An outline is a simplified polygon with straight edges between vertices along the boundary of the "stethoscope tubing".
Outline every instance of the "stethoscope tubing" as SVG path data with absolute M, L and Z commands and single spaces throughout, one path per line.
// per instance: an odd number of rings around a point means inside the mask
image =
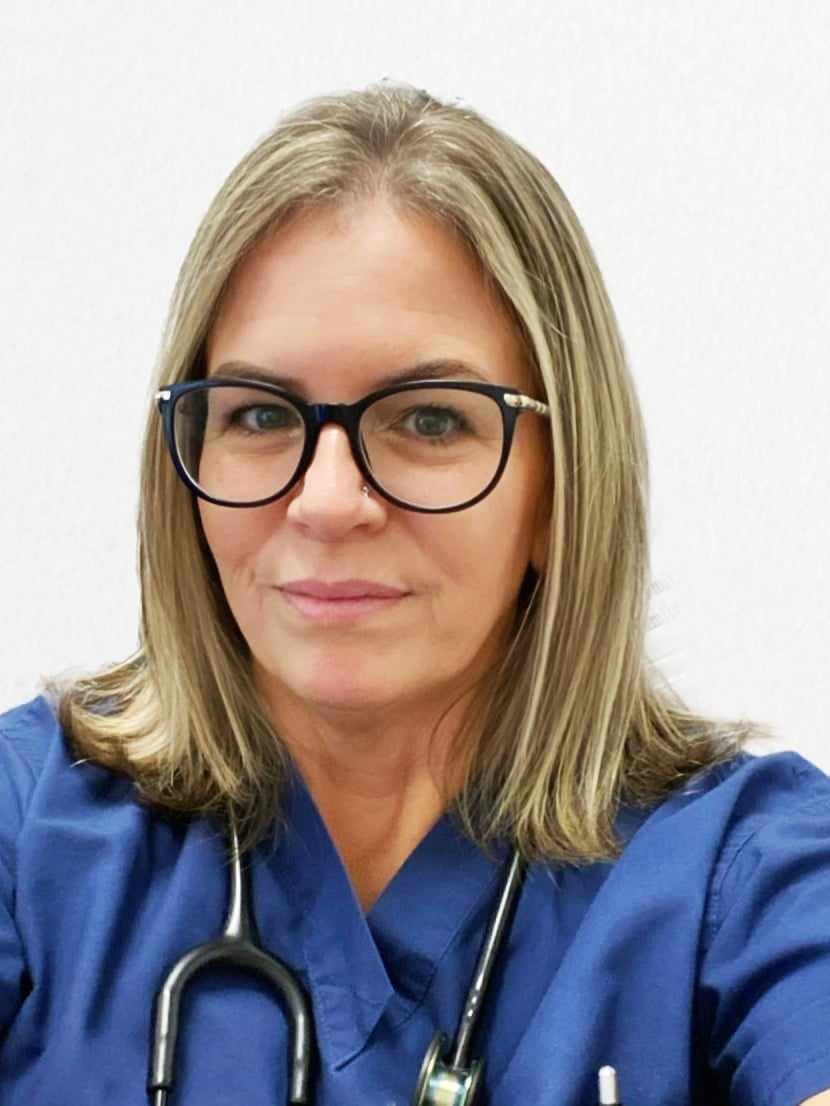
M 453 1051 L 452 1064 L 456 1067 L 466 1067 L 472 1037 L 481 1011 L 482 1003 L 516 898 L 524 878 L 524 864 L 518 852 L 514 851 L 496 910 L 490 920 L 459 1024 Z
M 470 1046 L 496 960 L 512 917 L 512 912 L 525 875 L 525 864 L 516 849 L 510 861 L 497 905 L 489 921 L 453 1043 L 448 1050 L 446 1037 L 441 1031 L 435 1034 L 425 1054 L 409 1106 L 474 1106 L 481 1084 L 484 1063 L 482 1059 L 469 1060 Z
M 235 825 L 229 821 L 229 897 L 225 924 L 221 935 L 184 953 L 169 971 L 156 996 L 153 1037 L 147 1090 L 152 1106 L 168 1106 L 175 1082 L 175 1054 L 180 1025 L 180 1009 L 184 991 L 192 978 L 207 967 L 224 965 L 256 974 L 269 983 L 284 1004 L 291 1035 L 290 1052 L 289 1102 L 294 1106 L 310 1103 L 310 1073 L 313 1030 L 309 999 L 289 968 L 278 958 L 260 947 L 253 914 L 249 866 L 243 863 Z M 495 963 L 507 932 L 515 902 L 524 879 L 525 865 L 516 849 L 509 863 L 498 902 L 489 921 L 453 1043 L 445 1060 L 445 1034 L 437 1033 L 427 1050 L 411 1102 L 417 1106 L 435 1106 L 446 1101 L 452 1088 L 451 1100 L 459 1106 L 473 1106 L 480 1082 L 483 1060 L 469 1061 L 471 1043 Z
M 222 935 L 188 951 L 173 965 L 156 996 L 153 1040 L 147 1091 L 153 1106 L 167 1106 L 174 1084 L 175 1049 L 180 1025 L 180 1005 L 185 988 L 193 976 L 208 966 L 223 965 L 248 971 L 265 979 L 282 999 L 291 1029 L 291 1046 L 289 1102 L 297 1105 L 308 1103 L 312 1042 L 312 1024 L 309 1001 L 302 988 L 285 964 L 260 946 L 251 907 L 250 872 L 241 855 L 235 825 L 231 821 L 229 830 L 230 858 L 230 885 L 227 915 Z

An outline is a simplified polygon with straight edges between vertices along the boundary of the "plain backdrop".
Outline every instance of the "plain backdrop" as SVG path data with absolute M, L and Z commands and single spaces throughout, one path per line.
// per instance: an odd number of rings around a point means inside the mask
M 49 673 L 94 668 L 127 655 L 136 646 L 138 618 L 135 530 L 139 446 L 166 307 L 180 262 L 209 202 L 229 171 L 287 109 L 309 96 L 392 77 L 472 105 L 539 155 L 563 187 L 593 243 L 617 315 L 647 424 L 652 484 L 651 522 L 654 593 L 649 651 L 691 706 L 719 717 L 749 717 L 773 728 L 776 748 L 794 748 L 830 772 L 828 647 L 830 244 L 830 5 L 822 0 L 634 0 L 624 4 L 591 0 L 441 0 L 310 3 L 87 0 L 4 2 L 0 8 L 0 526 L 0 710 L 30 697 Z

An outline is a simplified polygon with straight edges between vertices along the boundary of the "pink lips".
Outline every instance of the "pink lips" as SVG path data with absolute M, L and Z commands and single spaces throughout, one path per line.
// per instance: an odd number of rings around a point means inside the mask
M 348 599 L 368 596 L 386 598 L 400 597 L 407 594 L 404 590 L 390 587 L 369 580 L 353 579 L 330 583 L 312 579 L 294 581 L 280 585 L 281 590 L 294 594 L 305 595 L 323 599 Z
M 410 593 L 403 590 L 367 580 L 351 579 L 332 583 L 311 579 L 293 581 L 280 585 L 278 589 L 286 601 L 295 611 L 314 621 L 332 624 L 351 621 L 380 610 L 393 606 Z

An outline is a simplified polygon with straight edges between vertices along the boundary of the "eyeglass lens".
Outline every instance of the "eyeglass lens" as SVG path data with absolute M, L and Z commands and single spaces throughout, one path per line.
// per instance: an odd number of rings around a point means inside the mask
M 441 387 L 403 390 L 375 401 L 362 414 L 358 428 L 367 465 L 376 481 L 394 498 L 417 507 L 446 508 L 470 501 L 489 485 L 501 461 L 504 431 L 500 405 L 488 395 Z M 253 503 L 275 495 L 292 482 L 305 445 L 306 429 L 302 414 L 292 403 L 264 390 L 249 386 L 222 386 L 194 390 L 179 397 L 174 413 L 174 436 L 178 455 L 190 478 L 209 496 L 234 504 Z

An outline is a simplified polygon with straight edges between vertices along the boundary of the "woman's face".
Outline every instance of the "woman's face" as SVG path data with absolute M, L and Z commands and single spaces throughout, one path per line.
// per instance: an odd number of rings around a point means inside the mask
M 271 704 L 298 700 L 315 710 L 442 707 L 475 678 L 503 646 L 527 563 L 542 563 L 546 509 L 544 425 L 537 415 L 519 417 L 509 463 L 497 487 L 478 504 L 456 513 L 430 515 L 408 511 L 361 491 L 363 482 L 342 427 L 325 426 L 306 477 L 284 497 L 260 508 L 227 508 L 199 501 L 202 523 L 230 607 L 252 653 L 256 681 Z M 383 378 L 440 358 L 465 363 L 470 373 L 450 372 L 447 377 L 515 386 L 534 394 L 515 331 L 502 306 L 487 291 L 474 262 L 452 234 L 428 218 L 399 214 L 383 200 L 301 214 L 250 255 L 236 274 L 210 336 L 207 353 L 208 375 L 223 375 L 229 362 L 243 362 L 274 375 L 311 402 L 352 402 L 380 386 Z M 301 593 L 348 581 L 357 592 L 393 589 L 386 599 L 318 599 Z

